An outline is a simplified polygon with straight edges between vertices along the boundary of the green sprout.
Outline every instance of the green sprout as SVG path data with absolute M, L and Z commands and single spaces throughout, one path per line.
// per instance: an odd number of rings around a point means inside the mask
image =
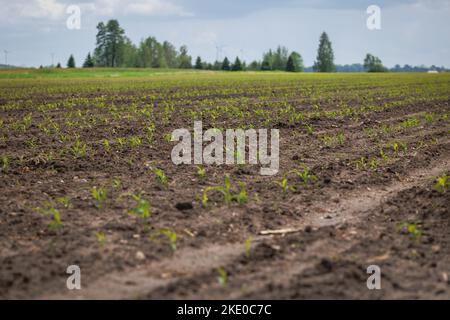
M 356 169 L 359 170 L 365 170 L 366 168 L 366 159 L 365 157 L 361 157 L 360 159 L 356 161 Z
M 106 242 L 105 235 L 103 232 L 96 232 L 95 235 L 98 242 L 102 247 L 105 243 Z
M 61 217 L 60 212 L 56 209 L 52 207 L 48 207 L 51 205 L 47 203 L 45 208 L 40 208 L 40 207 L 33 209 L 47 216 L 51 216 L 52 220 L 51 221 L 48 225 L 48 229 L 51 231 L 55 231 L 62 228 L 63 226 L 62 222 L 61 221 Z
M 233 194 L 231 187 L 231 183 L 230 179 L 227 174 L 224 179 L 224 186 L 212 186 L 205 188 L 202 198 L 202 203 L 205 208 L 209 199 L 207 194 L 210 192 L 216 191 L 222 194 L 223 197 L 226 204 L 229 205 L 235 199 L 240 205 L 244 204 L 248 202 L 248 196 L 246 190 L 246 184 L 239 182 L 240 189 L 239 193 Z
M 169 143 L 172 141 L 171 138 L 172 140 L 171 133 L 166 134 L 164 136 L 164 140 Z
M 317 181 L 317 177 L 316 176 L 311 174 L 309 168 L 305 166 L 304 165 L 304 170 L 301 172 L 297 170 L 296 169 L 292 171 L 294 173 L 301 179 L 303 184 L 306 185 L 310 182 L 313 181 Z
M 2 158 L 2 170 L 6 171 L 9 167 L 9 160 L 7 156 L 5 155 L 3 155 Z
M 162 186 L 167 186 L 168 182 L 168 180 L 162 169 L 156 168 L 153 171 L 153 172 L 155 175 L 159 184 L 164 185 Z
M 239 182 L 240 190 L 240 191 L 235 197 L 235 198 L 239 205 L 240 204 L 246 204 L 248 201 L 248 196 L 246 191 L 246 187 L 245 183 Z
M 121 180 L 118 178 L 114 178 L 112 184 L 112 185 L 114 189 L 118 189 L 121 185 Z
M 345 140 L 345 135 L 343 133 L 339 133 L 337 137 L 337 140 L 340 145 L 344 144 Z
M 168 239 L 169 240 L 171 249 L 174 251 L 177 249 L 177 235 L 175 231 L 168 229 L 164 228 L 160 230 L 160 233 L 166 236 Z
M 393 152 L 397 154 L 399 149 L 399 147 L 398 143 L 393 143 L 392 147 L 393 151 Z
M 217 269 L 218 275 L 217 279 L 219 283 L 222 287 L 225 287 L 227 285 L 228 279 L 228 275 L 225 269 L 221 267 Z
M 135 148 L 139 147 L 142 143 L 141 137 L 140 139 L 138 136 L 133 136 L 129 138 L 129 141 L 128 141 L 131 148 Z
M 447 190 L 450 185 L 450 181 L 449 180 L 450 176 L 448 176 L 444 174 L 440 177 L 437 178 L 436 183 L 433 188 L 435 190 L 441 193 L 443 193 Z
M 105 139 L 104 139 L 102 143 L 104 148 L 107 153 L 110 153 L 111 149 L 109 140 Z
M 65 208 L 69 208 L 71 207 L 71 203 L 69 198 L 67 197 L 59 197 L 55 199 L 57 203 L 58 203 L 62 204 Z
M 374 157 L 370 162 L 370 168 L 373 170 L 377 169 L 378 164 L 377 163 L 376 159 Z
M 95 185 L 91 190 L 91 194 L 94 200 L 95 200 L 95 204 L 98 209 L 101 209 L 103 205 L 103 202 L 106 200 L 107 196 L 107 191 L 106 189 L 102 187 L 98 188 Z
M 196 175 L 202 180 L 204 180 L 206 176 L 206 172 L 205 168 L 201 167 L 203 166 L 198 165 L 196 166 L 197 170 Z
M 289 186 L 287 178 L 284 178 L 280 181 L 275 181 L 271 182 L 274 183 L 278 185 L 282 190 L 285 195 L 288 191 L 295 191 L 295 188 L 293 186 Z
M 71 149 L 72 152 L 75 157 L 80 158 L 84 157 L 86 154 L 87 145 L 86 144 L 81 142 L 79 138 L 77 136 L 74 144 Z
M 387 156 L 384 152 L 383 148 L 380 148 L 380 158 L 381 156 L 382 160 L 386 160 L 387 158 Z
M 128 212 L 131 214 L 139 216 L 144 222 L 145 224 L 150 215 L 150 203 L 146 200 L 141 197 L 141 195 L 132 195 L 136 203 L 135 207 L 134 207 Z
M 407 144 L 404 142 L 400 142 L 400 144 L 401 148 L 402 146 L 403 152 L 407 152 L 408 148 Z
M 413 240 L 417 240 L 421 238 L 422 232 L 420 231 L 415 223 L 402 223 L 401 225 L 400 223 L 399 229 L 406 232 L 411 236 Z
M 252 238 L 250 237 L 248 238 L 244 241 L 244 245 L 245 255 L 248 259 L 250 256 L 251 246 L 252 242 Z

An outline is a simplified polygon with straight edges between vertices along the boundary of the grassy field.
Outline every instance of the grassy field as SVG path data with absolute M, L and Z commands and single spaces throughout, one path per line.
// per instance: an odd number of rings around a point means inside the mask
M 134 69 L 126 68 L 125 69 L 119 68 L 95 68 L 83 69 L 79 68 L 75 69 L 58 69 L 54 68 L 32 69 L 23 69 L 19 68 L 19 69 L 0 70 L 0 79 L 23 79 L 30 78 L 34 79 L 39 78 L 103 78 L 128 77 L 146 77 L 151 76 L 172 74 L 189 73 L 197 73 L 199 72 L 194 70 L 172 69 L 148 69 L 138 68 Z
M 25 70 L 0 70 L 0 298 L 331 298 L 450 298 L 448 280 L 450 261 L 449 211 L 450 129 L 450 74 L 325 74 L 201 72 L 173 70 L 119 69 Z M 192 130 L 195 120 L 203 120 L 203 129 L 280 129 L 280 166 L 277 176 L 261 176 L 258 165 L 175 165 L 170 158 L 175 142 L 169 141 L 172 131 L 181 127 Z M 66 290 L 66 267 L 72 264 L 80 265 L 84 289 L 75 292 Z M 383 272 L 383 290 L 367 290 L 367 266 L 377 264 Z

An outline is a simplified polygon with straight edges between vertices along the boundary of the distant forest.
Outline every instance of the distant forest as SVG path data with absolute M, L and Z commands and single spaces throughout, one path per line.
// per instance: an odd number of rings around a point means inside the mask
M 92 53 L 88 53 L 82 65 L 83 68 L 99 67 L 160 68 L 200 69 L 209 70 L 240 71 L 246 70 L 257 71 L 321 72 L 426 72 L 432 70 L 440 72 L 449 71 L 443 67 L 434 66 L 429 67 L 423 66 L 397 65 L 393 68 L 387 68 L 383 66 L 381 59 L 368 53 L 363 62 L 349 65 L 338 65 L 334 63 L 334 55 L 331 42 L 327 34 L 323 32 L 320 37 L 316 60 L 313 66 L 304 67 L 301 54 L 294 51 L 290 52 L 287 48 L 281 45 L 262 54 L 262 60 L 256 60 L 248 63 L 239 57 L 235 57 L 231 60 L 227 57 L 220 61 L 208 62 L 204 60 L 199 56 L 194 59 L 189 55 L 187 46 L 183 45 L 177 48 L 168 41 L 160 42 L 155 37 L 148 37 L 135 44 L 125 35 L 125 31 L 116 19 L 98 23 L 95 47 Z M 75 68 L 77 64 L 72 54 L 65 65 L 69 68 Z M 60 68 L 62 63 L 58 63 L 55 67 Z

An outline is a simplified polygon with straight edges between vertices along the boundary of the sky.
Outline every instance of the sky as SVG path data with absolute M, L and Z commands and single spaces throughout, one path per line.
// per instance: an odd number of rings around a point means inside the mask
M 95 48 L 96 23 L 114 18 L 118 20 L 129 38 L 135 43 L 149 36 L 154 36 L 160 41 L 168 40 L 178 47 L 185 44 L 194 58 L 199 55 L 205 60 L 210 61 L 227 56 L 233 60 L 237 56 L 247 61 L 261 60 L 263 52 L 278 45 L 285 45 L 289 50 L 300 52 L 307 67 L 314 63 L 320 34 L 325 30 L 331 39 L 337 64 L 362 63 L 366 52 L 378 56 L 386 66 L 391 67 L 397 64 L 450 66 L 450 0 L 242 0 L 84 0 L 80 1 L 64 0 L 0 0 L 0 63 L 5 63 L 5 49 L 8 64 L 20 66 L 36 66 L 60 62 L 65 65 L 70 54 L 74 54 L 77 64 L 81 65 L 88 52 Z M 371 4 L 380 7 L 380 29 L 369 30 L 366 21 L 372 15 L 367 13 L 367 9 Z M 80 29 L 68 29 L 67 21 L 71 14 L 66 11 L 70 5 L 76 5 L 80 10 Z

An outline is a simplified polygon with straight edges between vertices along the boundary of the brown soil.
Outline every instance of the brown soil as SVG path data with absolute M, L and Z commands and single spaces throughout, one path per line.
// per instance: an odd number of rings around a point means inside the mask
M 313 136 L 306 134 L 304 127 L 296 127 L 282 121 L 277 126 L 280 130 L 281 147 L 280 172 L 276 178 L 259 176 L 257 167 L 209 166 L 204 183 L 195 176 L 195 166 L 175 166 L 170 159 L 172 144 L 164 141 L 164 135 L 179 127 L 192 128 L 193 123 L 179 117 L 157 129 L 156 144 L 110 154 L 100 151 L 90 158 L 78 159 L 63 157 L 48 162 L 28 150 L 24 141 L 34 136 L 43 150 L 58 150 L 60 143 L 32 126 L 27 133 L 8 133 L 8 139 L 1 147 L 13 160 L 24 154 L 23 162 L 11 162 L 9 169 L 0 173 L 0 298 L 64 299 L 79 298 L 189 298 L 221 299 L 238 298 L 301 299 L 305 298 L 372 299 L 403 298 L 450 299 L 450 190 L 443 193 L 433 190 L 436 177 L 450 171 L 450 145 L 448 121 L 440 121 L 389 134 L 386 140 L 407 142 L 409 150 L 396 153 L 386 147 L 389 160 L 375 169 L 355 171 L 355 162 L 363 156 L 368 159 L 379 156 L 378 140 L 367 138 L 363 129 L 384 124 L 399 123 L 406 117 L 427 112 L 450 112 L 448 102 L 408 105 L 355 118 L 312 120 L 315 130 Z M 248 185 L 249 203 L 225 205 L 220 197 L 215 195 L 206 209 L 199 200 L 205 187 L 220 184 L 227 172 L 233 184 L 241 180 Z M 286 195 L 271 181 L 287 175 L 292 182 L 299 183 L 289 172 L 305 163 L 319 179 Z M 64 227 L 56 232 L 48 229 L 49 218 L 32 209 L 62 195 L 72 200 L 69 208 L 59 207 Z M 151 202 L 150 228 L 146 229 L 138 218 L 127 214 L 134 202 L 129 195 L 140 192 Z M 81 266 L 82 290 L 66 290 L 66 267 L 73 264 Z M 368 290 L 366 268 L 374 264 L 381 267 L 382 290 Z M 89 189 L 94 186 L 108 186 L 108 198 L 101 210 L 94 206 Z M 177 250 L 173 251 L 163 235 L 152 239 L 151 234 L 159 228 L 170 228 L 177 232 Z M 340 146 L 325 147 L 317 136 L 324 134 L 335 136 L 345 128 L 346 142 Z M 105 132 L 102 124 L 82 134 L 92 149 Z M 160 187 L 149 169 L 153 163 L 163 169 L 169 180 L 168 187 Z M 134 124 L 124 122 L 117 135 L 132 135 L 138 132 Z M 20 119 L 30 111 L 24 109 L 19 111 L 2 111 L 2 117 Z M 44 93 L 35 97 L 35 101 L 57 101 L 65 97 Z M 403 229 L 405 223 L 414 223 L 422 235 L 414 237 Z M 221 286 L 217 280 L 219 267 L 228 272 L 227 286 Z M 263 235 L 261 231 L 287 229 L 293 232 Z M 95 237 L 96 231 L 105 233 L 105 242 L 102 246 Z M 243 242 L 251 237 L 251 248 L 248 256 Z M 54 119 L 62 118 L 62 110 L 56 109 L 51 113 Z M 113 178 L 121 179 L 120 188 L 111 187 Z M 143 260 L 136 257 L 138 251 L 143 253 Z M 234 127 L 228 123 L 222 127 Z

